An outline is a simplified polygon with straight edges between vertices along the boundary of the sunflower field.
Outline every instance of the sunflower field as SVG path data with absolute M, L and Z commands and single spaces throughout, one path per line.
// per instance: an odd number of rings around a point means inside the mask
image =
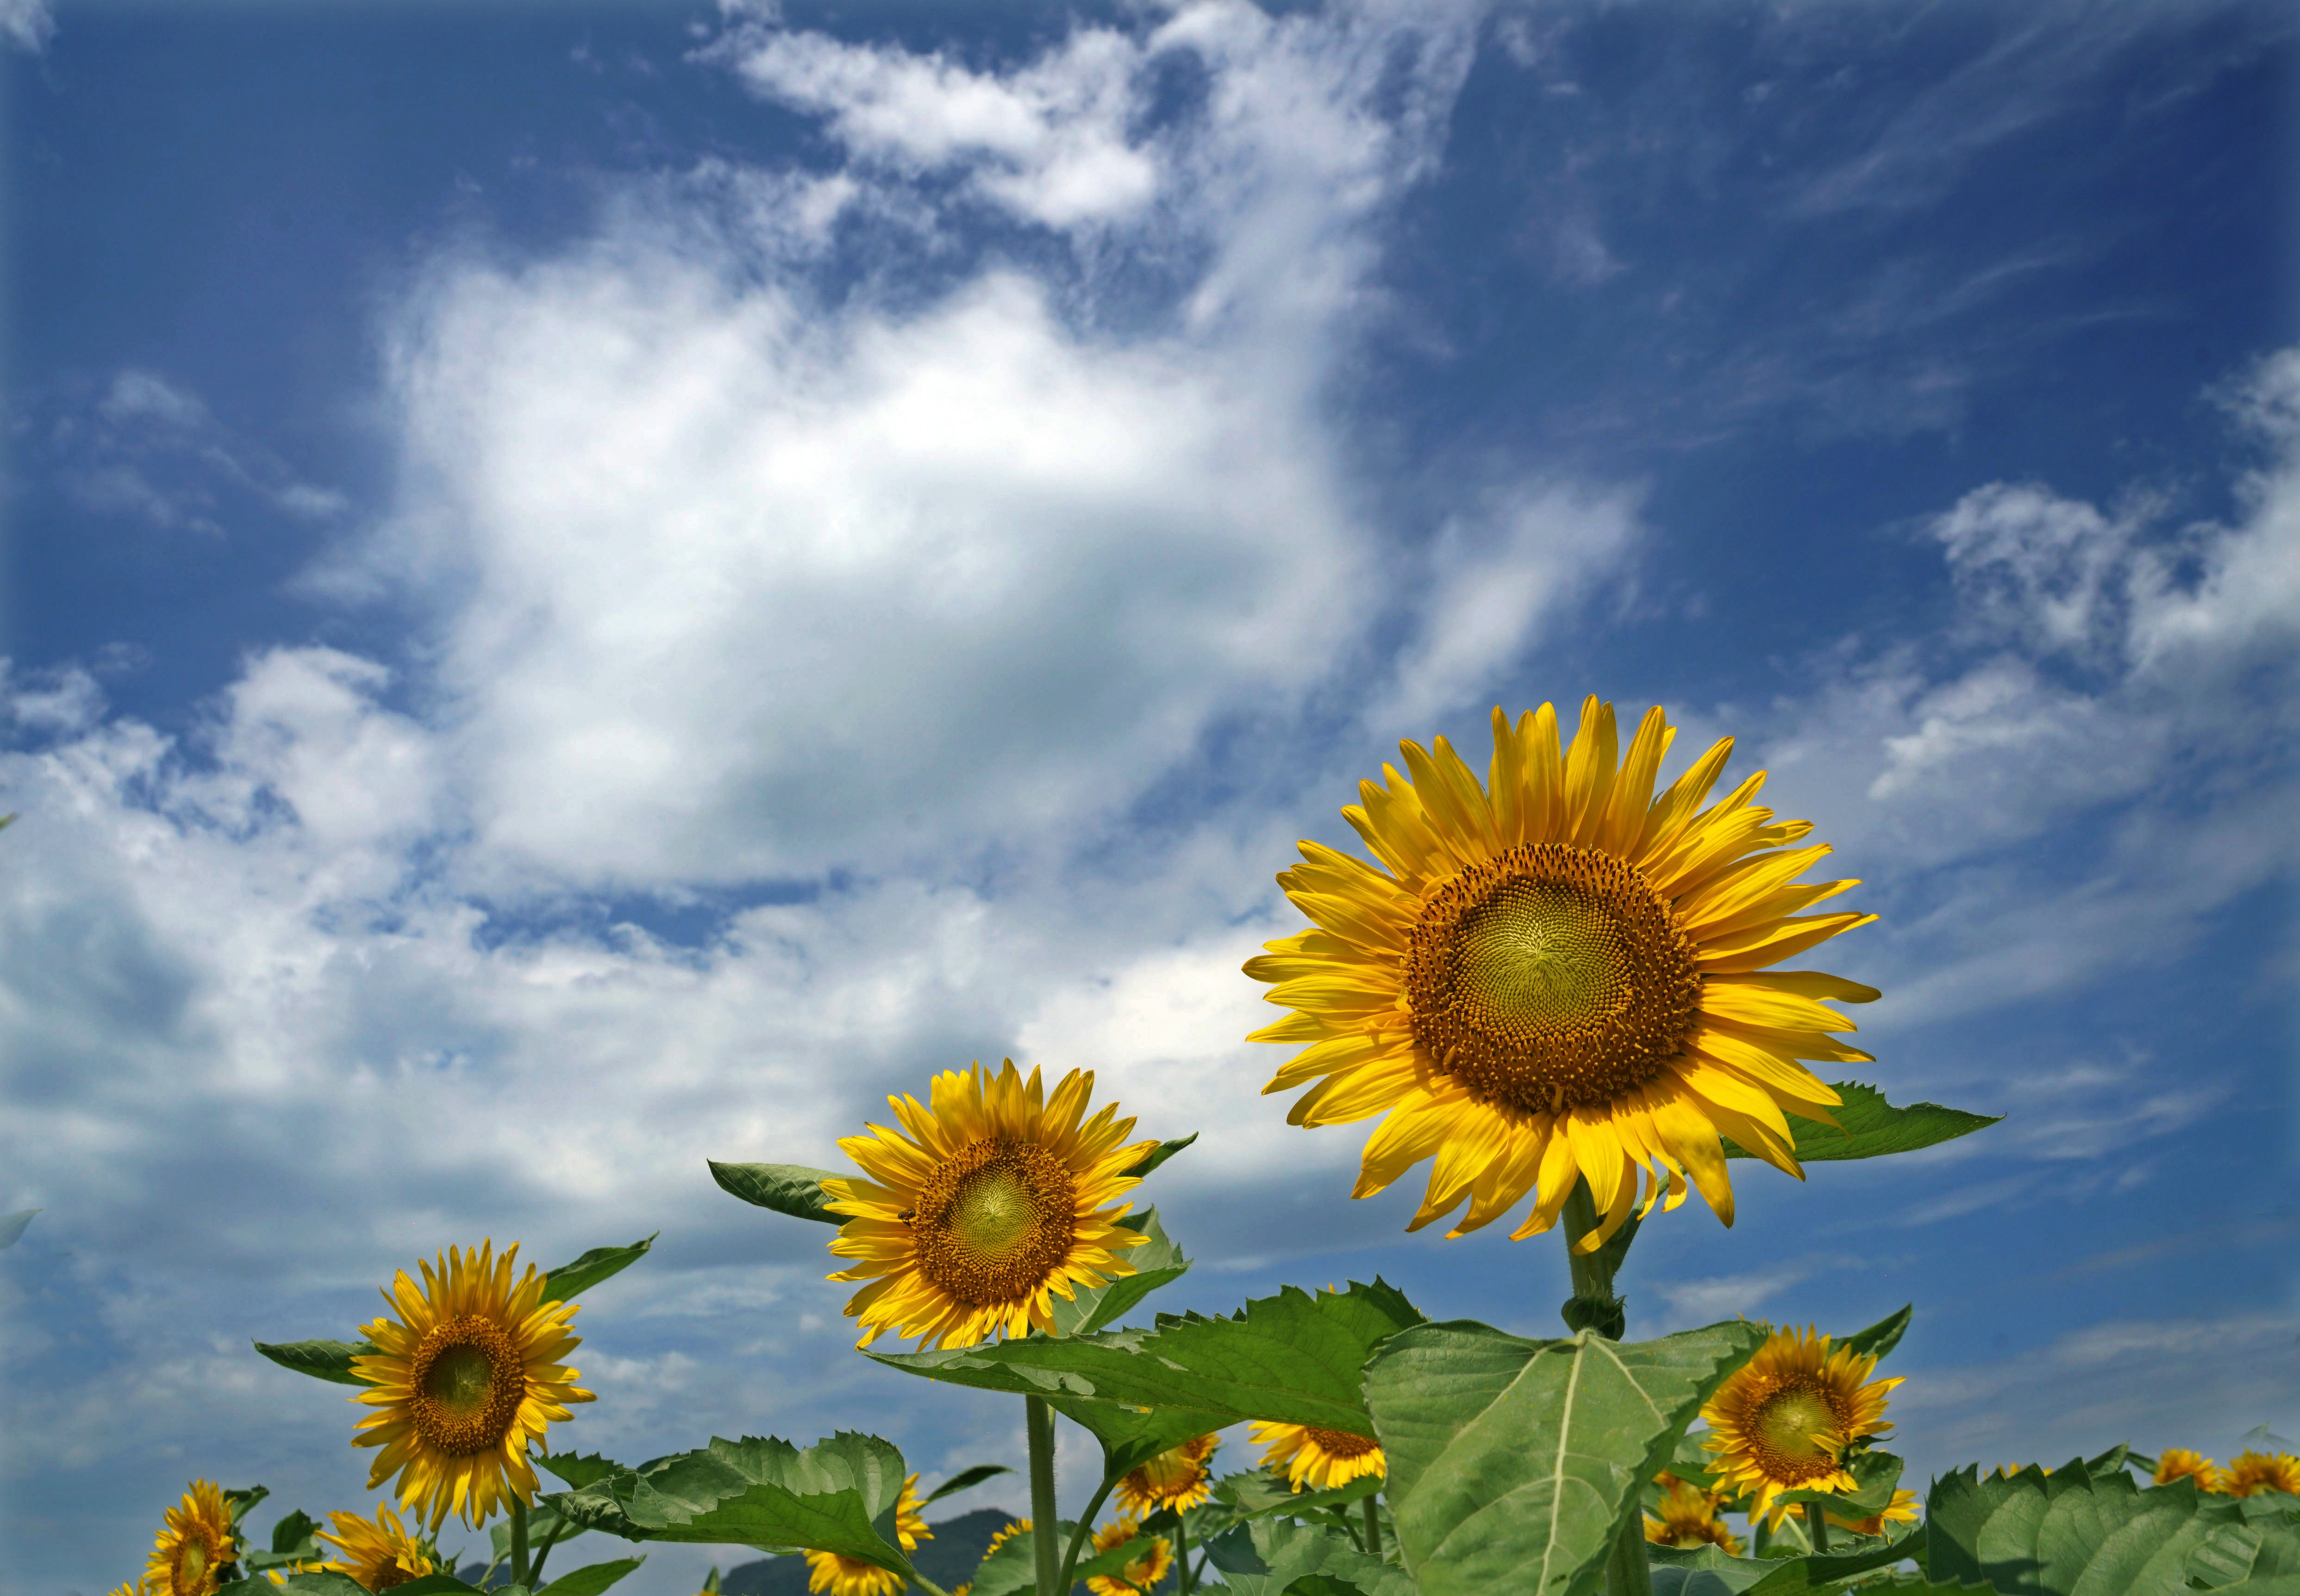
M 1552 705 L 1494 726 L 1483 777 L 1446 743 L 1412 744 L 1344 812 L 1367 858 L 1307 844 L 1278 881 L 1308 923 L 1245 967 L 1284 1015 L 1252 1038 L 1290 1049 L 1267 1085 L 1301 1126 L 1371 1120 L 1354 1197 L 1429 1166 L 1413 1230 L 1445 1219 L 1455 1237 L 1516 1214 L 1515 1238 L 1560 1233 L 1573 1280 L 1558 1337 L 1530 1340 L 1413 1301 L 1381 1280 L 1250 1300 L 1228 1315 L 1137 1313 L 1191 1267 L 1146 1199 L 1159 1169 L 1196 1139 L 1147 1137 L 1085 1070 L 949 1069 L 840 1144 L 851 1168 L 709 1161 L 717 1185 L 781 1222 L 823 1225 L 862 1353 L 895 1375 L 1011 1394 L 1025 1408 L 1030 1515 L 999 1530 L 969 1578 L 947 1589 L 919 1567 L 928 1504 L 1009 1470 L 988 1463 L 927 1487 L 869 1420 L 810 1445 L 748 1435 L 636 1463 L 554 1449 L 551 1431 L 584 1402 L 572 1325 L 581 1293 L 644 1259 L 652 1237 L 546 1269 L 462 1238 L 385 1286 L 386 1310 L 347 1340 L 256 1345 L 274 1363 L 356 1391 L 347 1442 L 370 1452 L 373 1512 L 282 1516 L 259 1549 L 240 1526 L 264 1492 L 194 1481 L 125 1596 L 423 1596 L 484 1588 L 600 1596 L 660 1542 L 746 1546 L 805 1559 L 808 1589 L 834 1596 L 1235 1592 L 1255 1596 L 1804 1596 L 1831 1590 L 2044 1596 L 2300 1596 L 2300 1457 L 2262 1450 L 2221 1464 L 2176 1446 L 1907 1482 L 1888 1442 L 1896 1376 L 1881 1373 L 1913 1310 L 1864 1327 L 1776 1326 L 1742 1318 L 1638 1341 L 1613 1283 L 1637 1235 L 1698 1194 L 1719 1223 L 1733 1224 L 1735 1160 L 1801 1179 L 1805 1163 L 1892 1156 L 1982 1130 L 1994 1121 L 1810 1069 L 1868 1064 L 1844 1010 L 1879 993 L 1796 961 L 1875 917 L 1827 904 L 1859 883 L 1806 879 L 1830 850 L 1758 803 L 1762 771 L 1718 794 L 1731 744 L 1722 740 L 1656 794 L 1673 731 L 1656 708 L 1621 746 L 1612 706 L 1589 698 L 1569 743 Z M 1084 1503 L 1057 1500 L 1054 1442 L 1066 1422 L 1099 1445 L 1100 1481 Z M 436 1547 L 448 1519 L 489 1533 L 494 1558 L 470 1584 Z M 635 1549 L 551 1577 L 554 1549 L 588 1534 Z M 1225 1471 L 1221 1432 L 1244 1424 L 1258 1455 Z

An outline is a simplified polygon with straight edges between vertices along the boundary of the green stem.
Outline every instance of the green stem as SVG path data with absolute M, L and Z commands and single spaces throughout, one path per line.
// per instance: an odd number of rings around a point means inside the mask
M 1071 1588 L 1080 1551 L 1092 1530 L 1093 1523 L 1115 1485 L 1116 1478 L 1105 1480 L 1090 1500 L 1087 1509 L 1075 1526 L 1061 1566 L 1059 1581 L 1052 1589 L 1066 1592 Z
M 1622 1535 L 1616 1542 L 1606 1564 L 1606 1596 L 1654 1596 L 1642 1509 L 1633 1513 Z
M 566 1528 L 566 1519 L 554 1517 L 554 1521 L 550 1531 L 535 1554 L 529 1572 L 529 1580 L 540 1583 L 545 1560 Z
M 1189 1546 L 1188 1537 L 1187 1521 L 1180 1511 L 1177 1510 L 1177 1550 L 1178 1586 L 1181 1596 L 1190 1596 L 1193 1586 L 1189 1567 Z
M 1377 1494 L 1370 1494 L 1362 1500 L 1365 1526 L 1366 1549 L 1369 1555 L 1378 1560 L 1384 1557 L 1379 1521 Z
M 1056 1581 L 1060 1562 L 1054 1542 L 1059 1530 L 1054 1477 L 1054 1433 L 1053 1410 L 1043 1398 L 1026 1395 L 1026 1419 L 1033 1528 L 1035 1582 L 1039 1596 L 1046 1596 L 1067 1588 Z
M 1588 1329 L 1610 1340 L 1621 1340 L 1626 1326 L 1625 1305 L 1614 1290 L 1614 1281 L 1639 1225 L 1633 1213 L 1603 1246 L 1584 1253 L 1578 1244 L 1599 1229 L 1603 1221 L 1587 1179 L 1579 1179 L 1569 1194 L 1561 1215 L 1567 1240 L 1569 1266 L 1574 1293 L 1561 1310 L 1568 1326 L 1577 1332 Z M 1607 1559 L 1606 1596 L 1652 1596 L 1652 1581 L 1641 1510 L 1631 1514 Z
M 1804 1504 L 1804 1514 L 1813 1553 L 1821 1553 L 1828 1550 L 1829 1529 L 1823 1505 L 1818 1501 L 1809 1501 Z
M 529 1577 L 528 1536 L 529 1524 L 527 1505 L 514 1495 L 510 1501 L 512 1574 L 513 1584 L 524 1588 L 528 1587 Z

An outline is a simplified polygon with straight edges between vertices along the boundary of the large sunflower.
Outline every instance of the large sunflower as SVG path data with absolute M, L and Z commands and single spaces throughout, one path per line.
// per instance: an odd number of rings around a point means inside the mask
M 1752 1521 L 1769 1514 L 1775 1527 L 1788 1510 L 1773 1502 L 1780 1492 L 1797 1489 L 1829 1492 L 1856 1489 L 1858 1483 L 1841 1463 L 1845 1451 L 1853 1442 L 1880 1435 L 1893 1427 L 1883 1417 L 1889 1393 L 1903 1379 L 1871 1381 L 1877 1358 L 1831 1345 L 1829 1336 L 1784 1329 L 1774 1332 L 1751 1359 L 1721 1384 L 1701 1414 L 1712 1431 L 1704 1446 L 1719 1456 L 1712 1472 L 1738 1486 Z
M 344 1574 L 371 1592 L 380 1592 L 438 1571 L 434 1560 L 405 1529 L 397 1512 L 380 1503 L 372 1520 L 346 1510 L 329 1513 L 334 1530 L 321 1532 L 319 1538 L 335 1544 L 341 1555 L 320 1566 L 326 1569 Z
M 1720 1494 L 1704 1490 L 1666 1472 L 1657 1479 L 1663 1488 L 1663 1498 L 1654 1516 L 1646 1517 L 1643 1529 L 1647 1542 L 1673 1547 L 1690 1549 L 1713 1543 L 1730 1556 L 1740 1556 L 1740 1543 L 1719 1516 Z
M 865 1561 L 829 1551 L 809 1550 L 804 1554 L 810 1571 L 808 1591 L 830 1596 L 896 1596 L 906 1585 L 901 1575 Z M 896 1525 L 900 1549 L 907 1557 L 921 1541 L 934 1538 L 922 1516 L 922 1503 L 916 1492 L 918 1474 L 906 1477 L 899 1493 L 896 1511 Z
M 1800 1178 L 1785 1111 L 1827 1124 L 1839 1096 L 1796 1060 L 1868 1060 L 1828 1034 L 1854 1027 L 1821 1001 L 1868 1002 L 1877 991 L 1821 972 L 1760 972 L 1874 916 L 1798 912 L 1856 882 L 1795 883 L 1829 848 L 1792 848 L 1812 827 L 1752 805 L 1763 772 L 1704 808 L 1732 744 L 1722 739 L 1656 799 L 1652 787 L 1673 735 L 1658 707 L 1647 714 L 1617 766 L 1613 710 L 1589 697 L 1571 747 L 1561 755 L 1554 708 L 1493 721 L 1495 751 L 1484 785 L 1441 736 L 1431 752 L 1402 743 L 1407 777 L 1385 765 L 1386 787 L 1362 782 L 1362 805 L 1343 809 L 1379 866 L 1304 841 L 1304 861 L 1277 878 L 1314 928 L 1273 942 L 1245 968 L 1290 1015 L 1250 1039 L 1310 1045 L 1278 1071 L 1265 1093 L 1315 1083 L 1291 1108 L 1290 1122 L 1312 1126 L 1388 1115 L 1366 1144 L 1354 1196 L 1376 1193 L 1423 1158 L 1435 1160 L 1415 1229 L 1470 1201 L 1452 1236 L 1488 1225 L 1530 1191 L 1536 1201 L 1517 1237 L 1550 1229 L 1578 1179 L 1587 1179 L 1603 1221 L 1581 1246 L 1594 1251 L 1628 1218 L 1645 1172 L 1646 1212 L 1666 1187 L 1670 1207 L 1684 1200 L 1686 1175 L 1728 1226 L 1734 1211 L 1720 1135 Z
M 1135 1592 L 1151 1590 L 1165 1577 L 1172 1564 L 1171 1542 L 1162 1537 L 1154 1540 L 1149 1550 L 1124 1566 L 1117 1575 L 1093 1575 L 1084 1582 L 1094 1596 L 1134 1596 Z M 1140 1534 L 1139 1519 L 1131 1515 L 1122 1515 L 1094 1534 L 1093 1550 L 1097 1555 L 1121 1546 Z
M 191 1481 L 179 1506 L 166 1510 L 143 1577 L 155 1596 L 211 1596 L 220 1586 L 221 1571 L 238 1561 L 239 1545 L 229 1506 L 220 1485 L 208 1480 Z
M 1262 1467 L 1286 1472 L 1294 1491 L 1333 1489 L 1366 1475 L 1386 1475 L 1386 1458 L 1379 1443 L 1371 1438 L 1337 1430 L 1256 1420 L 1248 1426 L 1251 1440 L 1266 1447 Z
M 1202 1504 L 1211 1497 L 1212 1478 L 1210 1459 L 1220 1444 L 1220 1436 L 1210 1434 L 1194 1438 L 1155 1456 L 1122 1476 L 1114 1490 L 1121 1510 L 1140 1517 L 1162 1509 L 1182 1510 Z
M 353 1359 L 354 1370 L 373 1388 L 352 1399 L 381 1409 L 359 1422 L 353 1445 L 382 1448 L 371 1467 L 370 1490 L 398 1473 L 398 1500 L 437 1530 L 451 1510 L 476 1527 L 512 1497 L 531 1504 L 538 1483 L 527 1453 L 551 1423 L 570 1418 L 567 1404 L 595 1400 L 572 1384 L 579 1372 L 557 1361 L 580 1342 L 566 1329 L 577 1307 L 544 1298 L 546 1277 L 533 1264 L 514 1281 L 516 1243 L 496 1259 L 489 1242 L 469 1252 L 451 1247 L 437 1265 L 419 1260 L 425 1282 L 421 1289 L 401 1270 L 387 1297 L 398 1312 L 362 1327 L 379 1352 Z
M 1121 1253 L 1147 1238 L 1115 1223 L 1130 1207 L 1112 1201 L 1140 1183 L 1124 1173 L 1154 1148 L 1155 1143 L 1127 1143 L 1135 1122 L 1110 1104 L 1081 1124 L 1094 1074 L 1072 1070 L 1046 1099 L 1037 1068 L 1025 1084 L 1009 1060 L 995 1077 L 979 1064 L 936 1076 L 927 1108 L 908 1095 L 888 1100 L 902 1128 L 879 1126 L 839 1144 L 869 1177 L 823 1180 L 829 1211 L 849 1217 L 829 1249 L 856 1264 L 829 1279 L 867 1282 L 844 1310 L 862 1322 L 865 1346 L 890 1329 L 935 1346 L 968 1347 L 998 1333 L 1054 1332 L 1050 1301 L 1135 1271 Z

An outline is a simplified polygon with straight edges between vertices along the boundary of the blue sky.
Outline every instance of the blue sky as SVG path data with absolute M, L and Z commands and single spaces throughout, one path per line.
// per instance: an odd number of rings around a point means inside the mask
M 1916 1473 L 2134 1443 L 2220 1451 L 2257 1423 L 2300 1434 L 2291 794 L 2300 599 L 2300 313 L 2294 303 L 2295 27 L 2280 7 L 2214 4 L 882 5 L 9 3 L 5 43 L 5 466 L 0 852 L 0 1210 L 45 1210 L 0 1263 L 0 1534 L 23 1590 L 94 1594 L 135 1575 L 158 1515 L 193 1475 L 271 1485 L 278 1506 L 367 1507 L 342 1394 L 261 1364 L 247 1341 L 349 1334 L 391 1272 L 450 1243 L 520 1239 L 542 1263 L 661 1230 L 654 1255 L 586 1301 L 578 1448 L 640 1458 L 724 1434 L 878 1427 L 929 1474 L 1022 1453 L 1011 1402 L 910 1384 L 853 1354 L 821 1240 L 720 1195 L 705 1157 L 822 1163 L 885 1096 L 976 1057 L 1091 1068 L 1152 1135 L 1204 1134 L 1149 1191 L 1199 1266 L 1161 1305 L 1224 1309 L 1276 1285 L 1387 1275 L 1428 1311 L 1546 1334 L 1567 1285 L 1556 1242 L 1404 1235 L 1418 1188 L 1346 1201 L 1362 1130 L 1286 1127 L 1243 958 L 1297 923 L 1271 883 L 1300 836 L 1351 845 L 1337 811 L 1404 736 L 1484 749 L 1487 711 L 1599 694 L 1682 722 L 1679 758 L 1727 733 L 1883 915 L 1829 965 L 1888 993 L 1861 1021 L 1887 1093 L 2006 1116 L 1988 1134 L 1901 1161 L 1741 1175 L 1734 1230 L 1690 1204 L 1641 1235 L 1624 1277 L 1635 1335 L 1740 1313 L 1849 1330 L 1915 1301 L 1893 1413 Z M 658 1551 L 634 1596 L 687 1596 L 713 1553 Z

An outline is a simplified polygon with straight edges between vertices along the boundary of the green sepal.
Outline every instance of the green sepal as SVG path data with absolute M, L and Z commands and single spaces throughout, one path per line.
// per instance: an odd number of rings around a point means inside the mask
M 1311 1294 L 1289 1285 L 1272 1297 L 1251 1301 L 1234 1316 L 1159 1315 L 1154 1330 L 1129 1330 L 1058 1339 L 1035 1335 L 990 1345 L 904 1354 L 869 1353 L 876 1361 L 927 1377 L 991 1390 L 1126 1404 L 1141 1408 L 1171 1407 L 1224 1416 L 1223 1420 L 1264 1419 L 1369 1434 L 1361 1370 L 1375 1346 L 1422 1318 L 1395 1288 L 1378 1279 L 1371 1286 L 1354 1282 L 1346 1292 Z
M 646 1559 L 641 1557 L 588 1565 L 571 1570 L 541 1588 L 536 1596 L 598 1596 L 639 1567 Z
M 542 1301 L 565 1302 L 630 1266 L 650 1250 L 657 1233 L 628 1246 L 594 1248 L 570 1263 L 547 1270 Z
M 803 1451 L 776 1438 L 713 1439 L 707 1447 L 621 1471 L 545 1500 L 569 1522 L 630 1540 L 739 1544 L 776 1551 L 799 1547 L 850 1556 L 910 1579 L 913 1570 L 893 1542 L 893 1518 L 905 1472 L 899 1450 L 878 1437 L 843 1432 Z
M 1862 1083 L 1842 1081 L 1833 1085 L 1844 1102 L 1829 1110 L 1838 1124 L 1836 1127 L 1787 1113 L 1796 1160 L 1802 1162 L 1852 1160 L 1911 1151 L 1962 1136 L 1998 1122 L 2001 1118 L 1979 1115 L 1923 1101 L 1903 1108 L 1891 1105 L 1878 1089 Z M 1723 1152 L 1728 1159 L 1754 1157 L 1728 1138 L 1722 1138 Z
M 1164 1141 L 1140 1160 L 1121 1173 L 1123 1177 L 1146 1178 L 1171 1157 L 1190 1146 L 1198 1139 L 1199 1133 L 1193 1133 L 1184 1137 Z
M 1348 1537 L 1327 1526 L 1265 1519 L 1238 1526 L 1206 1542 L 1208 1555 L 1235 1596 L 1279 1596 L 1287 1592 L 1359 1592 L 1361 1596 L 1416 1596 L 1416 1582 L 1404 1569 L 1371 1557 Z
M 946 1497 L 969 1489 L 997 1475 L 1014 1472 L 1009 1466 L 983 1464 L 971 1467 L 951 1476 L 921 1500 L 921 1506 L 934 1502 Z
M 1849 1519 L 1866 1519 L 1889 1508 L 1904 1469 L 1903 1459 L 1882 1451 L 1864 1451 L 1843 1459 L 1843 1466 L 1856 1480 L 1856 1488 L 1850 1492 L 1828 1492 L 1808 1489 L 1778 1492 L 1771 1500 L 1788 1507 L 1819 1501 L 1826 1510 Z
M 259 1484 L 247 1488 L 226 1490 L 221 1493 L 229 1515 L 230 1524 L 236 1528 L 249 1510 L 269 1496 L 270 1492 L 267 1487 Z
M 1052 1297 L 1051 1312 L 1059 1335 L 1085 1334 L 1108 1327 L 1155 1291 L 1180 1277 L 1190 1267 L 1189 1261 L 1162 1229 L 1154 1206 L 1140 1214 L 1122 1217 L 1116 1225 L 1148 1237 L 1145 1243 L 1126 1250 L 1122 1256 L 1136 1268 L 1134 1274 L 1112 1276 L 1099 1287 L 1075 1286 L 1073 1298 Z
M 1871 1355 L 1880 1360 L 1896 1347 L 1912 1322 L 1914 1307 L 1912 1303 L 1875 1324 L 1844 1339 L 1843 1344 L 1856 1354 Z
M 824 1179 L 843 1178 L 837 1172 L 800 1166 L 756 1163 L 726 1163 L 707 1160 L 712 1176 L 725 1192 L 744 1201 L 791 1217 L 842 1226 L 846 1218 L 827 1210 L 828 1199 L 819 1184 Z
M 1641 1509 L 1641 1486 L 1673 1457 L 1683 1432 L 1720 1383 L 1763 1344 L 1765 1328 L 1744 1320 L 1723 1323 L 1645 1342 L 1615 1343 L 1585 1331 L 1567 1340 L 1529 1341 L 1469 1320 L 1422 1326 L 1392 1336 L 1365 1367 L 1366 1396 L 1388 1464 L 1387 1496 L 1404 1562 L 1427 1596 L 1509 1592 L 1525 1596 L 1595 1596 L 1614 1546 Z
M 1980 1476 L 1975 1465 L 1935 1480 L 1928 1504 L 1927 1575 L 1935 1583 L 1986 1584 L 2007 1596 L 2154 1596 L 2202 1582 L 2229 1596 L 2278 1596 L 2279 1587 L 2300 1582 L 2300 1503 L 2203 1495 L 2188 1478 L 2143 1490 L 2121 1470 L 2096 1478 L 2079 1459 L 2046 1475 L 2034 1465 L 2012 1476 Z

